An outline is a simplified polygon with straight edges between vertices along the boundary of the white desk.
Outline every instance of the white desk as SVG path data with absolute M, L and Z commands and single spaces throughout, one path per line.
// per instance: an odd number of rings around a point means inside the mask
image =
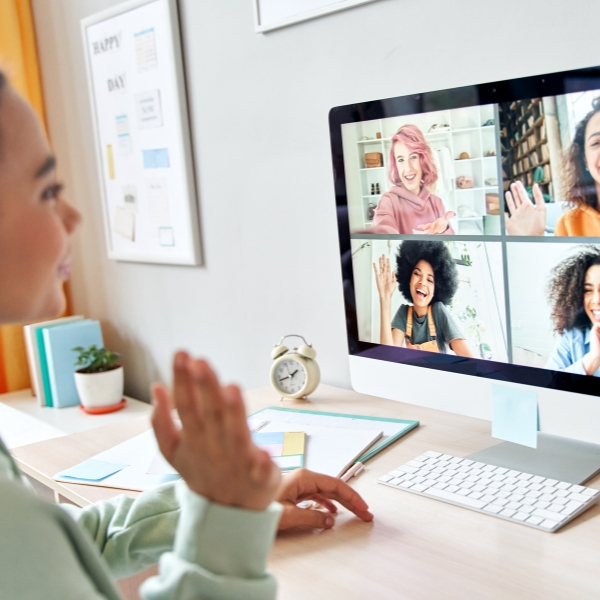
M 149 414 L 152 408 L 149 404 L 127 397 L 127 404 L 125 408 L 117 412 L 101 415 L 90 415 L 85 413 L 77 407 L 59 408 L 44 407 L 40 406 L 37 398 L 28 389 L 0 395 L 0 435 L 9 449 L 47 440 L 66 435 L 94 429 L 102 426 L 114 424 Z

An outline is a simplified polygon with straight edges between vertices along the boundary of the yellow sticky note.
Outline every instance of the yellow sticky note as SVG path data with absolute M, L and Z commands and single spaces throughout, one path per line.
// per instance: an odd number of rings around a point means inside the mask
M 110 179 L 115 179 L 115 174 L 114 161 L 112 145 L 107 145 L 107 157 L 109 176 Z
M 304 454 L 305 440 L 305 432 L 285 432 L 284 437 L 282 456 L 296 455 L 300 455 Z

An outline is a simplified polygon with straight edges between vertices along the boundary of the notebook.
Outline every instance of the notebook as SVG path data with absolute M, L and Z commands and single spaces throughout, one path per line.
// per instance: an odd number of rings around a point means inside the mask
M 53 407 L 64 407 L 78 405 L 80 401 L 75 383 L 74 372 L 79 368 L 75 366 L 78 354 L 72 349 L 77 346 L 88 347 L 94 344 L 98 347 L 103 347 L 103 340 L 99 321 L 84 320 L 58 327 L 50 327 L 42 329 L 43 340 L 46 357 L 47 373 Z

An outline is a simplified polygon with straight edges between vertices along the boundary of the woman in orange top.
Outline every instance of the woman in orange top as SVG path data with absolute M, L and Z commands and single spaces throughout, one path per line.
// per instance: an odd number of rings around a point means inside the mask
M 583 236 L 600 237 L 600 208 L 599 204 L 600 190 L 600 98 L 596 98 L 592 103 L 592 109 L 576 127 L 573 143 L 566 154 L 567 202 L 573 207 L 559 218 L 555 232 L 556 236 Z M 505 221 L 507 232 L 511 235 L 543 235 L 546 221 L 546 207 L 537 183 L 533 188 L 535 204 L 531 202 L 521 182 L 511 183 L 511 191 L 507 191 L 505 196 L 511 217 Z

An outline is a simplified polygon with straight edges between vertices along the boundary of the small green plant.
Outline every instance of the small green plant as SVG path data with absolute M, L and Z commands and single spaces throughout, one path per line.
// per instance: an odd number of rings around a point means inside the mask
M 76 347 L 71 350 L 79 353 L 75 365 L 76 367 L 85 367 L 79 370 L 84 373 L 98 373 L 112 370 L 117 366 L 116 363 L 120 355 L 103 348 L 98 348 L 95 344 L 87 348 L 80 347 Z

